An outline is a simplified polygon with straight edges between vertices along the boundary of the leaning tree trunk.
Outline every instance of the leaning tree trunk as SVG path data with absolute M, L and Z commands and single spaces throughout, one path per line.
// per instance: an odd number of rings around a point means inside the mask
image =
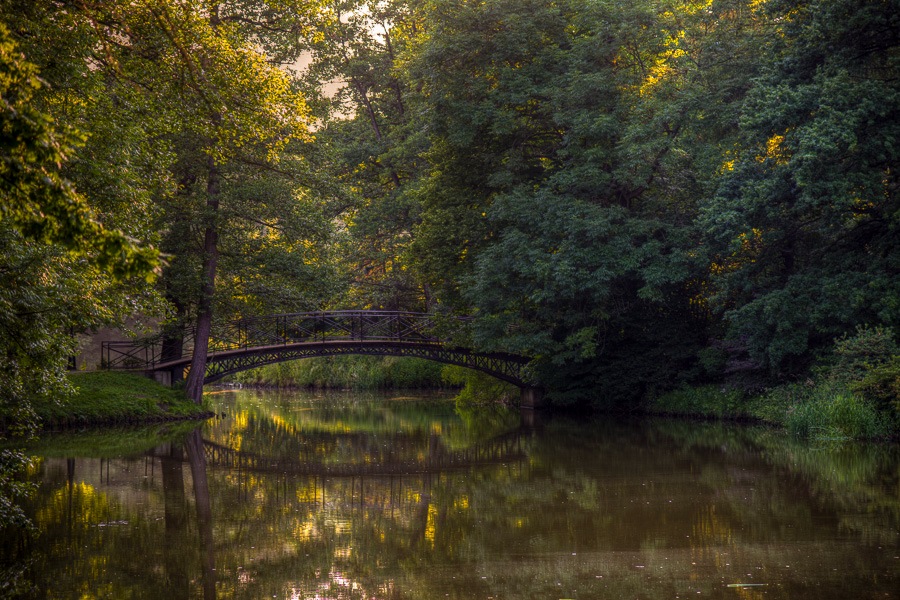
M 213 313 L 213 298 L 215 291 L 215 281 L 218 258 L 218 235 L 216 216 L 219 206 L 219 171 L 214 159 L 209 156 L 208 161 L 209 172 L 207 183 L 207 204 L 209 222 L 205 228 L 203 270 L 203 284 L 198 307 L 194 344 L 190 369 L 186 383 L 186 395 L 196 403 L 201 404 Z

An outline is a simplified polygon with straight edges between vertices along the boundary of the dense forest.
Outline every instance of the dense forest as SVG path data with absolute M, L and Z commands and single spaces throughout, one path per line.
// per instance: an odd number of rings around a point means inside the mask
M 196 326 L 200 341 L 217 322 L 241 316 L 321 309 L 389 308 L 473 315 L 472 342 L 481 350 L 525 354 L 554 404 L 629 409 L 675 388 L 708 384 L 752 391 L 799 382 L 838 384 L 887 409 L 900 393 L 900 360 L 895 339 L 900 323 L 900 197 L 897 172 L 900 152 L 900 1 L 877 0 L 0 0 L 0 409 L 22 428 L 31 423 L 30 401 L 66 392 L 66 369 L 80 331 L 138 321 Z M 203 380 L 188 379 L 187 393 L 198 398 Z

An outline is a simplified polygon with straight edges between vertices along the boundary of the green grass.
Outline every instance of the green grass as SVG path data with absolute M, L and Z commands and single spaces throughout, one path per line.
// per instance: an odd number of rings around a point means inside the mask
M 108 372 L 70 373 L 70 381 L 77 392 L 71 397 L 54 402 L 37 404 L 35 409 L 44 426 L 49 428 L 100 424 L 119 424 L 200 418 L 208 414 L 207 410 L 186 399 L 181 391 L 168 388 L 140 375 Z
M 887 436 L 889 432 L 887 416 L 879 413 L 873 405 L 847 390 L 825 386 L 815 387 L 804 401 L 790 407 L 785 414 L 784 424 L 788 431 L 800 437 L 823 440 L 873 439 Z

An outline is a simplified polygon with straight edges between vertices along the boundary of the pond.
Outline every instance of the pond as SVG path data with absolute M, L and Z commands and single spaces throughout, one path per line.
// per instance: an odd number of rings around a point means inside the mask
M 33 598 L 493 599 L 682 598 L 764 599 L 895 598 L 900 585 L 900 459 L 897 446 L 869 445 L 811 446 L 769 429 L 682 421 L 580 418 L 501 411 L 456 411 L 448 398 L 215 390 L 207 396 L 218 417 L 197 428 L 195 424 L 49 435 L 30 451 L 37 456 L 29 474 L 37 489 L 26 509 L 39 530 L 32 537 L 3 540 L 3 576 L 32 586 Z

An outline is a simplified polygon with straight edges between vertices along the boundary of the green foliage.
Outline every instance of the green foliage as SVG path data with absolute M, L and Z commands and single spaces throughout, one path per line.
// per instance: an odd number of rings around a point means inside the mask
M 35 108 L 35 97 L 41 86 L 36 66 L 26 60 L 12 40 L 8 29 L 0 21 L 0 141 L 0 221 L 22 233 L 25 238 L 42 242 L 59 244 L 73 251 L 91 258 L 96 264 L 113 271 L 120 277 L 139 275 L 149 277 L 158 264 L 158 252 L 151 248 L 141 248 L 120 232 L 108 229 L 99 222 L 95 211 L 60 172 L 63 163 L 72 158 L 73 146 L 80 141 L 73 132 L 60 131 L 49 117 Z
M 810 380 L 801 383 L 797 382 L 784 384 L 765 390 L 750 400 L 754 405 L 752 412 L 754 416 L 766 422 L 782 426 L 785 424 L 786 415 L 800 405 L 806 403 L 815 384 Z
M 441 365 L 432 361 L 404 357 L 354 356 L 313 358 L 273 364 L 238 373 L 232 377 L 234 381 L 251 385 L 267 386 L 284 388 L 301 387 L 332 389 L 376 390 L 385 389 L 431 389 L 444 387 L 441 377 Z
M 847 388 L 852 391 L 873 402 L 882 410 L 889 410 L 892 404 L 895 411 L 900 408 L 900 352 L 892 331 L 883 327 L 857 326 L 854 335 L 846 334 L 834 342 L 831 361 L 819 369 L 822 375 L 829 381 Z
M 893 334 L 889 329 L 882 327 L 857 326 L 854 335 L 846 334 L 834 342 L 833 351 L 833 363 L 827 367 L 826 373 L 829 379 L 842 384 L 849 384 L 863 379 L 869 370 L 887 363 L 900 352 Z
M 899 203 L 896 175 L 897 139 L 900 134 L 900 86 L 897 72 L 898 14 L 896 2 L 860 2 L 856 0 L 813 0 L 801 2 L 779 1 L 765 3 L 766 32 L 774 59 L 766 62 L 743 103 L 738 144 L 723 159 L 722 174 L 716 192 L 703 200 L 701 223 L 707 233 L 705 243 L 715 255 L 714 297 L 723 312 L 733 336 L 747 339 L 754 357 L 774 372 L 799 372 L 808 366 L 816 353 L 860 322 L 896 327 L 899 319 L 896 230 Z
M 895 328 L 898 321 L 896 222 L 898 211 L 895 176 L 897 125 L 896 9 L 891 2 L 859 7 L 857 0 L 813 0 L 803 3 L 718 1 L 702 9 L 688 4 L 672 11 L 657 3 L 516 2 L 493 0 L 462 5 L 429 4 L 425 14 L 426 32 L 407 66 L 408 77 L 423 91 L 431 168 L 416 188 L 423 206 L 412 247 L 418 268 L 441 300 L 457 310 L 477 313 L 474 341 L 482 348 L 532 355 L 556 402 L 588 402 L 629 405 L 684 381 L 721 378 L 734 361 L 726 354 L 705 352 L 711 338 L 729 338 L 751 352 L 748 359 L 769 376 L 804 373 L 835 338 L 863 321 Z
M 693 303 L 705 266 L 690 224 L 699 187 L 682 177 L 694 161 L 687 152 L 694 140 L 678 137 L 685 112 L 663 109 L 644 66 L 669 56 L 667 29 L 680 30 L 683 26 L 664 22 L 650 3 L 624 6 L 571 1 L 558 3 L 493 1 L 456 7 L 434 6 L 428 14 L 429 34 L 410 67 L 410 76 L 421 85 L 429 106 L 432 172 L 422 183 L 423 219 L 413 244 L 419 266 L 442 299 L 458 310 L 476 311 L 475 342 L 479 348 L 533 355 L 556 403 L 583 402 L 629 405 L 691 368 L 705 339 L 706 313 Z
M 843 386 L 827 381 L 816 384 L 809 380 L 805 383 L 784 384 L 755 395 L 748 395 L 738 390 L 711 386 L 684 387 L 659 396 L 652 401 L 650 408 L 651 412 L 704 418 L 756 420 L 783 427 L 790 433 L 805 439 L 826 440 L 858 440 L 886 438 L 896 434 L 896 425 L 888 414 L 881 410 L 873 403 Z
M 705 374 L 710 377 L 715 377 L 721 374 L 726 368 L 728 358 L 727 354 L 723 349 L 714 347 L 708 347 L 701 349 L 698 353 L 698 358 L 699 364 L 702 368 Z
M 453 386 L 463 386 L 455 398 L 457 411 L 461 411 L 474 421 L 477 420 L 473 415 L 478 412 L 476 408 L 495 405 L 509 405 L 517 403 L 519 399 L 519 389 L 513 385 L 489 376 L 481 372 L 456 366 L 448 365 L 443 368 L 442 375 L 444 381 Z
M 36 429 L 37 417 L 33 404 L 52 401 L 65 395 L 70 390 L 64 376 L 68 358 L 74 351 L 73 332 L 113 320 L 124 313 L 123 304 L 132 309 L 145 306 L 137 294 L 128 298 L 123 289 L 126 282 L 135 290 L 141 290 L 159 262 L 157 250 L 141 246 L 120 231 L 103 226 L 90 199 L 79 193 L 62 172 L 76 154 L 75 147 L 83 141 L 75 131 L 64 130 L 38 108 L 44 91 L 37 67 L 22 55 L 5 24 L 0 25 L 0 220 L 0 415 L 0 438 L 10 434 L 25 438 Z M 13 477 L 16 468 L 25 467 L 24 457 L 6 449 L 2 451 L 3 472 L 0 476 L 0 526 L 21 524 L 20 516 L 13 508 L 12 499 L 26 491 Z M 0 15 L 6 21 L 5 4 Z
M 316 146 L 326 171 L 339 191 L 342 208 L 341 223 L 347 228 L 337 243 L 347 287 L 338 302 L 345 306 L 420 310 L 433 301 L 410 259 L 411 231 L 420 222 L 421 203 L 415 188 L 427 164 L 424 158 L 428 143 L 421 121 L 421 98 L 403 75 L 402 66 L 423 31 L 422 2 L 402 0 L 342 0 L 327 3 L 312 15 L 310 25 L 315 34 L 299 39 L 290 47 L 295 56 L 302 53 L 309 64 L 300 83 L 321 121 Z
M 888 361 L 869 368 L 861 380 L 854 382 L 851 386 L 854 391 L 874 400 L 881 406 L 892 404 L 895 411 L 895 416 L 900 416 L 900 356 L 895 354 Z
M 33 487 L 22 480 L 21 475 L 22 470 L 30 464 L 31 459 L 20 451 L 7 448 L 3 448 L 0 452 L 0 533 L 4 533 L 10 529 L 27 529 L 30 524 L 19 503 L 33 491 Z M 3 591 L 4 584 L 0 584 L 0 591 Z

